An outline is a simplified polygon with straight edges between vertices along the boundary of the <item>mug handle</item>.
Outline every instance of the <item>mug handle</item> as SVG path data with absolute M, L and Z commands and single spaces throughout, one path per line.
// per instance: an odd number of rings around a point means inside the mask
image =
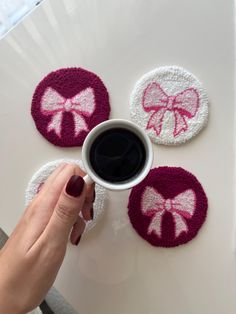
M 83 179 L 87 185 L 90 185 L 94 183 L 94 182 L 88 174 L 84 176 Z

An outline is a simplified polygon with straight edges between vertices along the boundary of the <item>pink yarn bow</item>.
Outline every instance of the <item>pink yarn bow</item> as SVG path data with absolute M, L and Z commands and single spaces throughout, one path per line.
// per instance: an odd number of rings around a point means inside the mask
M 46 115 L 52 115 L 52 119 L 48 125 L 47 130 L 48 132 L 54 130 L 57 135 L 61 138 L 61 127 L 63 115 L 64 112 L 71 112 L 73 116 L 74 121 L 74 125 L 75 135 L 76 136 L 82 131 L 89 131 L 84 116 L 87 117 L 91 116 L 95 109 L 95 98 L 93 88 L 89 87 L 74 96 L 74 97 L 67 99 L 60 95 L 57 91 L 50 87 L 48 87 L 42 97 L 41 104 L 41 112 Z
M 175 226 L 175 239 L 183 232 L 188 232 L 188 227 L 185 219 L 189 219 L 193 216 L 195 209 L 195 202 L 196 204 L 195 194 L 193 190 L 189 189 L 181 193 L 172 199 L 164 199 L 162 195 L 156 191 L 153 187 L 147 186 L 142 196 L 141 205 L 141 209 L 143 213 L 147 216 L 152 217 L 151 221 L 149 225 L 147 233 L 150 234 L 153 232 L 159 237 L 163 236 L 162 235 L 162 219 L 165 212 L 168 212 L 172 214 Z
M 163 90 L 159 84 L 155 82 L 148 85 L 144 92 L 142 103 L 143 107 L 146 112 L 153 111 L 154 112 L 149 119 L 147 126 L 147 129 L 153 128 L 156 132 L 157 135 L 161 135 L 163 120 L 166 112 L 169 111 L 173 112 L 174 116 L 174 124 L 175 124 L 173 132 L 174 137 L 178 136 L 182 131 L 188 130 L 188 125 L 186 119 L 186 117 L 190 119 L 195 116 L 199 106 L 199 96 L 197 91 L 193 88 L 189 88 L 178 94 L 174 96 L 168 96 Z

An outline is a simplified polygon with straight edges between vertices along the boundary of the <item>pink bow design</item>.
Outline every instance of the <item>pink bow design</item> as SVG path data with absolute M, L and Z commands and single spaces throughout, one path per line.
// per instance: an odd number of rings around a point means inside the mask
M 166 112 L 169 111 L 173 112 L 174 116 L 175 124 L 173 132 L 174 137 L 178 136 L 182 132 L 188 130 L 188 126 L 186 118 L 190 119 L 194 117 L 199 107 L 199 96 L 197 91 L 193 88 L 189 88 L 178 94 L 174 96 L 168 96 L 163 90 L 159 84 L 155 82 L 151 82 L 144 91 L 142 103 L 143 107 L 146 112 L 153 111 L 154 112 L 149 119 L 147 126 L 147 129 L 153 128 L 155 130 L 157 135 L 161 135 L 163 120 Z
M 141 203 L 141 210 L 143 214 L 147 216 L 152 217 L 151 221 L 149 225 L 147 233 L 150 234 L 153 232 L 160 238 L 162 234 L 162 219 L 165 212 L 168 212 L 172 214 L 175 225 L 175 239 L 183 232 L 188 232 L 188 226 L 185 219 L 190 219 L 193 215 L 195 210 L 196 198 L 194 191 L 191 188 L 181 193 L 172 199 L 164 199 L 162 195 L 156 191 L 153 187 L 147 186 L 142 196 Z
M 41 112 L 45 115 L 52 115 L 52 119 L 48 125 L 47 130 L 49 133 L 53 129 L 57 135 L 61 138 L 61 127 L 63 115 L 64 112 L 71 112 L 73 115 L 75 130 L 75 137 L 82 131 L 89 131 L 88 127 L 84 118 L 84 117 L 90 117 L 95 109 L 95 98 L 93 88 L 89 87 L 74 96 L 74 97 L 67 99 L 60 95 L 57 91 L 50 87 L 48 87 L 45 91 L 42 97 L 41 102 Z

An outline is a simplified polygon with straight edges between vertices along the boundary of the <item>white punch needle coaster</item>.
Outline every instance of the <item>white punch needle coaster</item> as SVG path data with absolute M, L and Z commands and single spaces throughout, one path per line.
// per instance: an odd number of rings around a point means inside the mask
M 206 125 L 208 118 L 208 98 L 206 92 L 202 86 L 201 82 L 192 74 L 181 67 L 173 66 L 165 66 L 156 69 L 144 75 L 136 84 L 132 92 L 130 101 L 131 109 L 131 119 L 145 130 L 154 143 L 160 144 L 171 145 L 180 144 L 187 141 L 199 133 L 202 128 Z
M 80 168 L 84 170 L 84 168 L 81 160 L 65 159 L 60 159 L 48 163 L 43 166 L 35 173 L 30 181 L 26 190 L 25 197 L 25 202 L 26 206 L 31 202 L 35 195 L 39 192 L 40 188 L 52 172 L 62 163 L 73 163 L 77 164 Z M 90 231 L 97 223 L 102 216 L 104 211 L 104 205 L 106 194 L 106 192 L 104 188 L 96 184 L 95 186 L 96 198 L 93 206 L 94 212 L 94 218 L 86 223 L 86 227 L 84 233 Z

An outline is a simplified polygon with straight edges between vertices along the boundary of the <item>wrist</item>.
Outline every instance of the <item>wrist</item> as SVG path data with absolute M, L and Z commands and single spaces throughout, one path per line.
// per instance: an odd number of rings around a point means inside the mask
M 26 314 L 26 312 L 19 310 L 13 306 L 12 305 L 8 305 L 4 304 L 2 305 L 0 301 L 0 313 L 3 314 Z
M 6 293 L 1 293 L 1 290 L 0 293 L 0 313 L 3 314 L 26 314 L 27 311 L 25 311 L 22 309 L 21 309 L 20 305 L 17 304 L 17 295 L 13 300 L 13 296 L 12 298 Z

